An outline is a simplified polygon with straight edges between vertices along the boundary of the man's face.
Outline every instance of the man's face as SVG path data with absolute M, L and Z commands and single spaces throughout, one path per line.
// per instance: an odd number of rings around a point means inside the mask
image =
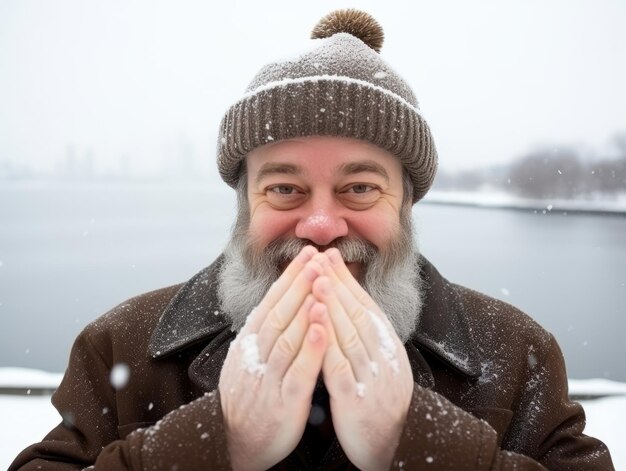
M 250 242 L 260 252 L 275 240 L 301 239 L 322 249 L 342 238 L 365 240 L 383 252 L 400 230 L 400 212 L 402 204 L 402 168 L 398 159 L 379 147 L 367 142 L 344 138 L 316 136 L 282 141 L 255 149 L 247 157 L 247 181 L 250 216 L 249 230 Z M 348 266 L 355 277 L 360 278 L 362 268 L 359 263 L 348 260 Z
M 234 331 L 241 329 L 249 313 L 261 302 L 271 285 L 305 245 L 312 244 L 322 250 L 336 245 L 354 276 L 388 317 L 402 341 L 407 341 L 421 312 L 422 290 L 417 262 L 419 255 L 412 236 L 410 194 L 403 200 L 402 169 L 398 160 L 390 154 L 369 143 L 343 138 L 309 137 L 275 143 L 259 148 L 249 154 L 247 160 L 246 192 L 240 187 L 238 213 L 231 238 L 225 249 L 223 263 L 219 276 L 218 294 L 222 309 L 230 318 Z

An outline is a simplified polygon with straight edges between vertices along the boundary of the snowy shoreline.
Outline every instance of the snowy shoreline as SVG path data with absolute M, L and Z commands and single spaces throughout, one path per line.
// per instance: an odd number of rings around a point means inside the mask
M 37 395 L 34 391 L 52 390 L 56 388 L 62 378 L 62 374 L 24 368 L 0 367 L 0 389 L 14 388 L 23 390 L 22 395 L 0 394 L 0 415 L 5 423 L 12 424 L 11 430 L 5 430 L 0 438 L 0 469 L 6 469 L 18 453 L 27 446 L 38 441 L 61 420 L 58 413 L 50 403 L 50 393 Z M 597 399 L 580 401 L 585 410 L 587 418 L 586 434 L 599 438 L 608 446 L 616 469 L 626 469 L 626 450 L 623 446 L 626 435 L 623 424 L 626 420 L 626 384 L 602 379 L 569 380 L 570 393 L 586 397 L 597 397 Z M 32 395 L 24 395 L 29 388 Z
M 15 367 L 0 367 L 0 395 L 31 395 L 35 396 L 50 395 L 58 386 L 64 373 L 54 373 L 35 369 Z M 623 396 L 626 404 L 626 383 L 619 382 L 603 379 L 568 379 L 570 396 L 575 400 L 588 399 L 594 399 L 617 396 Z
M 610 215 L 621 216 L 626 215 L 626 194 L 621 194 L 613 200 L 601 199 L 574 199 L 570 200 L 562 199 L 530 199 L 522 198 L 500 191 L 444 191 L 430 190 L 421 203 L 457 206 L 466 206 L 489 209 L 499 209 L 529 211 L 533 211 L 538 214 L 569 214 Z

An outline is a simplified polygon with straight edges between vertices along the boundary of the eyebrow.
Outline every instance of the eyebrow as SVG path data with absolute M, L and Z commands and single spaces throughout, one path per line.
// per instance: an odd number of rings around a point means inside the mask
M 388 173 L 383 166 L 376 162 L 371 160 L 363 160 L 365 161 L 352 162 L 344 164 L 339 167 L 339 171 L 345 175 L 351 175 L 366 172 L 378 174 L 386 180 L 387 184 L 389 184 L 389 177 Z
M 362 160 L 364 161 L 352 162 L 341 165 L 338 170 L 344 175 L 352 175 L 360 173 L 372 173 L 380 175 L 389 185 L 389 177 L 388 173 L 382 165 L 372 160 Z M 278 174 L 296 175 L 297 176 L 302 175 L 302 169 L 297 165 L 285 163 L 264 163 L 257 173 L 255 180 L 257 184 L 268 176 Z
M 256 178 L 256 182 L 257 184 L 266 177 L 270 175 L 277 174 L 299 175 L 303 174 L 301 170 L 298 166 L 292 164 L 282 163 L 264 163 L 261 167 L 257 173 Z

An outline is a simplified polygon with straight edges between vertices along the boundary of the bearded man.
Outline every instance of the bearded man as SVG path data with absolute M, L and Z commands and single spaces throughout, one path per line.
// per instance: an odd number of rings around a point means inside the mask
M 43 441 L 23 451 L 10 469 L 177 469 L 295 470 L 310 469 L 401 469 L 476 470 L 613 469 L 608 451 L 602 442 L 583 435 L 584 415 L 581 406 L 569 401 L 563 359 L 554 337 L 513 307 L 447 281 L 417 250 L 412 236 L 411 208 L 429 189 L 435 174 L 437 156 L 430 132 L 410 88 L 378 55 L 383 31 L 369 15 L 351 10 L 331 14 L 316 27 L 313 49 L 292 60 L 269 64 L 258 73 L 244 96 L 233 104 L 222 121 L 217 163 L 223 179 L 238 191 L 238 213 L 230 242 L 217 261 L 184 284 L 148 293 L 125 302 L 88 326 L 75 342 L 66 376 L 52 400 L 64 419 Z M 110 386 L 109 376 L 120 363 L 131 371 L 128 384 Z

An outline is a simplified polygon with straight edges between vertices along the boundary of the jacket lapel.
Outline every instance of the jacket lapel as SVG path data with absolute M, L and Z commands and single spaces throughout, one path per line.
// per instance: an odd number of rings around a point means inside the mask
M 148 353 L 155 359 L 163 358 L 188 347 L 212 339 L 208 344 L 189 366 L 188 374 L 193 383 L 205 391 L 214 391 L 218 385 L 220 372 L 230 344 L 236 333 L 230 330 L 231 322 L 220 310 L 217 292 L 218 276 L 223 260 L 222 256 L 190 279 L 176 294 L 163 312 L 152 335 Z
M 221 313 L 217 294 L 218 276 L 224 257 L 220 256 L 208 267 L 202 270 L 183 285 L 164 310 L 153 333 L 149 346 L 149 354 L 156 359 L 166 356 L 204 340 L 222 331 L 231 324 L 227 316 Z
M 217 389 L 219 382 L 220 373 L 228 352 L 230 345 L 236 334 L 236 333 L 229 328 L 224 330 L 214 337 L 190 365 L 188 369 L 188 374 L 193 383 L 205 391 L 210 392 Z
M 427 350 L 461 373 L 472 378 L 478 378 L 481 374 L 481 360 L 466 316 L 464 304 L 458 291 L 459 287 L 451 283 L 442 276 L 431 263 L 422 257 L 420 263 L 421 276 L 425 292 L 422 312 L 416 329 L 410 341 L 418 350 L 423 349 Z

